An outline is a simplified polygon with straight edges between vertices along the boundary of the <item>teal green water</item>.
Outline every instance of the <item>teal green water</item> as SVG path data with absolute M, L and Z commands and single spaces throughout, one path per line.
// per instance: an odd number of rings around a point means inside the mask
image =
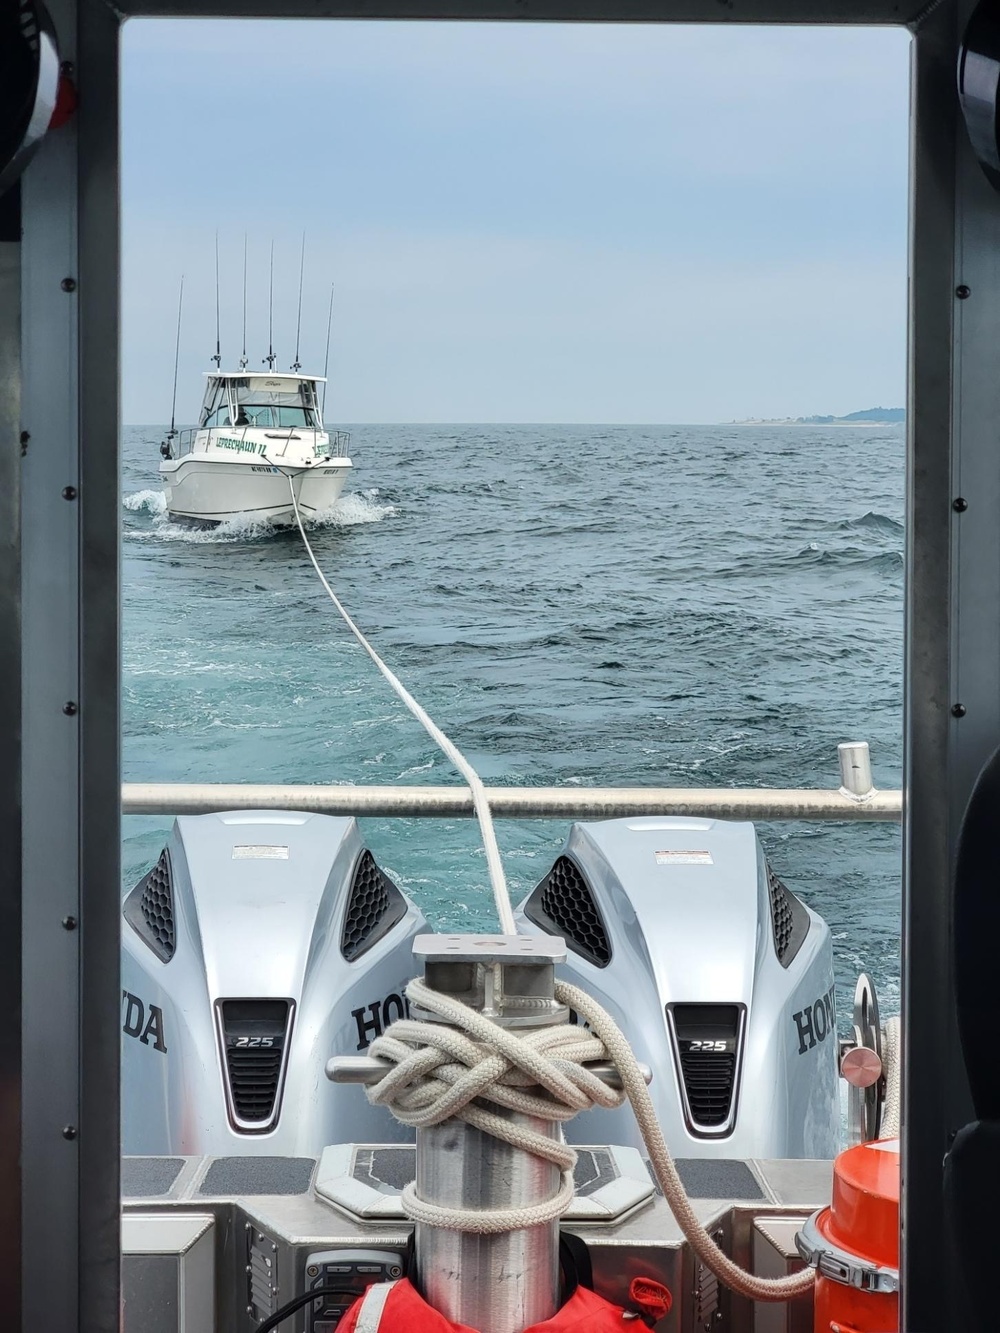
M 329 579 L 388 661 L 489 782 L 496 784 L 837 786 L 837 742 L 869 740 L 878 786 L 899 786 L 901 762 L 904 444 L 901 427 L 371 426 L 354 428 L 352 489 L 310 538 Z M 330 606 L 294 532 L 274 533 L 245 524 L 209 533 L 182 529 L 165 520 L 157 480 L 159 427 L 126 431 L 124 512 L 124 753 L 126 780 L 455 783 L 461 780 L 390 692 Z M 872 970 L 890 1013 L 898 1006 L 900 837 L 897 826 L 779 824 L 759 826 L 777 872 L 830 922 L 835 936 L 842 1016 L 859 967 Z M 366 821 L 363 831 L 380 860 L 437 925 L 494 928 L 484 859 L 472 821 Z M 568 831 L 564 824 L 501 821 L 498 832 L 513 893 L 520 897 L 543 876 Z M 170 823 L 167 818 L 128 818 L 125 825 L 125 879 L 130 885 L 155 858 Z

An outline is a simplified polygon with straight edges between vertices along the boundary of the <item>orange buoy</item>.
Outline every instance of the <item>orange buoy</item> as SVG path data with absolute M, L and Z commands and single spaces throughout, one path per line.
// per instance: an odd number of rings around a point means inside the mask
M 797 1243 L 800 1254 L 816 1271 L 814 1333 L 898 1333 L 899 1205 L 900 1164 L 898 1139 L 864 1143 L 841 1153 L 835 1162 L 832 1205 L 814 1214 L 799 1232 Z

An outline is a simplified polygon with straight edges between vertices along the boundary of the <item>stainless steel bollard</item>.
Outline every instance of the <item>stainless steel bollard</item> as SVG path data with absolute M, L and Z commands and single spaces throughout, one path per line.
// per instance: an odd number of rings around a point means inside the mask
M 416 1268 L 425 1299 L 448 1318 L 491 1333 L 521 1333 L 525 1327 L 553 1316 L 558 1306 L 558 1220 L 546 1225 L 494 1235 L 476 1235 L 417 1224 L 415 1239 Z M 416 960 L 423 963 L 426 984 L 470 1005 L 507 1028 L 534 1028 L 568 1022 L 568 1010 L 554 1000 L 554 966 L 566 958 L 563 940 L 534 936 L 418 936 L 413 947 Z M 416 1187 L 419 1198 L 442 1206 L 480 1209 L 507 1208 L 536 1204 L 554 1196 L 560 1186 L 560 1170 L 507 1145 L 458 1120 L 416 1132 Z M 561 1132 L 558 1124 L 491 1107 L 508 1119 L 557 1140 Z M 439 1022 L 414 1008 L 411 1016 Z
M 415 1236 L 417 1269 L 425 1298 L 448 1318 L 493 1333 L 522 1333 L 523 1328 L 552 1316 L 558 1306 L 558 1220 L 550 1224 L 492 1236 L 453 1232 L 418 1224 Z M 554 966 L 565 959 L 564 941 L 546 936 L 418 936 L 413 949 L 430 987 L 458 999 L 507 1027 L 536 1027 L 567 1023 L 569 1011 L 554 1000 Z M 438 1127 L 416 1131 L 416 1185 L 419 1198 L 448 1208 L 508 1208 L 539 1203 L 556 1195 L 560 1182 L 558 1168 L 512 1148 L 457 1119 Z M 389 1060 L 368 1056 L 332 1056 L 325 1073 L 333 1082 L 366 1085 L 378 1083 L 392 1066 Z M 493 1112 L 556 1140 L 561 1132 L 557 1124 L 491 1107 Z M 609 1061 L 595 1061 L 586 1067 L 610 1087 L 621 1088 L 621 1075 Z M 410 1016 L 437 1023 L 442 1020 L 413 1006 Z M 649 1067 L 639 1066 L 647 1085 L 652 1079 Z

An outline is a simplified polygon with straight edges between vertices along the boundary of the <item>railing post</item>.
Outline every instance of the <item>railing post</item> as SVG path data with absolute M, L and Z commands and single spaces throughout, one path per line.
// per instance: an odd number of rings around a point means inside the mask
M 872 775 L 869 746 L 867 742 L 839 743 L 838 751 L 841 779 L 840 789 L 843 794 L 859 800 L 867 798 L 875 792 Z

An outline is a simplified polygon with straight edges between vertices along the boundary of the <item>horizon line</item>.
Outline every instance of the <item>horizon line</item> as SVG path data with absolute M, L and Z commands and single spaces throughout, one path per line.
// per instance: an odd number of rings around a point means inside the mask
M 575 427 L 619 427 L 694 426 L 712 427 L 717 426 L 786 424 L 823 425 L 843 423 L 850 414 L 825 421 L 799 417 L 756 417 L 739 419 L 694 421 L 665 420 L 655 421 L 573 421 L 557 419 L 547 420 L 434 420 L 415 419 L 344 421 L 336 425 L 325 423 L 335 429 L 349 429 L 353 427 L 384 426 L 552 426 Z M 121 428 L 166 430 L 170 427 L 166 423 L 146 422 L 121 422 Z M 894 425 L 903 423 L 859 420 L 848 424 Z M 199 429 L 196 427 L 182 427 L 182 429 Z M 825 414 L 812 414 L 814 418 Z M 904 409 L 882 409 L 887 411 Z

